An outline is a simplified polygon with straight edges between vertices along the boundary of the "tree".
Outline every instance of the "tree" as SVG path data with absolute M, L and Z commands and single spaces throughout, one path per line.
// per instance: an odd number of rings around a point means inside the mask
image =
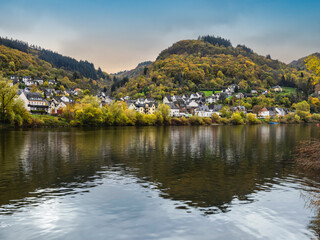
M 17 85 L 11 86 L 10 85 L 11 81 L 10 83 L 7 79 L 1 78 L 0 79 L 0 99 L 1 117 L 1 121 L 4 122 L 7 120 L 7 116 L 10 108 L 14 103 L 15 98 L 17 95 Z
M 90 95 L 90 90 L 86 89 L 83 91 L 84 96 L 85 95 Z
M 246 90 L 245 89 L 246 93 L 251 93 L 251 89 L 249 85 L 247 85 Z
M 320 76 L 320 59 L 316 56 L 314 55 L 309 57 L 305 60 L 307 68 L 307 69 L 313 72 L 315 75 Z
M 252 109 L 252 112 L 258 114 L 262 108 L 263 107 L 259 105 L 255 105 Z
M 163 118 L 163 121 L 167 123 L 169 123 L 171 119 L 170 118 L 170 107 L 166 104 L 161 104 L 158 106 L 158 110 L 161 114 Z
M 297 111 L 301 111 L 310 112 L 310 105 L 305 101 L 301 102 L 300 102 L 295 105 L 295 107 Z

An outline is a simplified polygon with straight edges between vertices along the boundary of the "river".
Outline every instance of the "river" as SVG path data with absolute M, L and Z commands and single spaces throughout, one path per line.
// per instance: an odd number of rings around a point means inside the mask
M 0 130 L 0 239 L 144 239 L 318 239 L 320 232 L 320 217 L 319 208 L 312 204 L 320 191 L 320 177 L 310 175 L 302 171 L 295 165 L 292 155 L 295 147 L 300 141 L 312 138 L 320 138 L 320 129 L 312 125 L 260 125 L 258 126 L 211 126 L 189 127 L 124 127 L 100 129 L 45 129 L 23 130 Z

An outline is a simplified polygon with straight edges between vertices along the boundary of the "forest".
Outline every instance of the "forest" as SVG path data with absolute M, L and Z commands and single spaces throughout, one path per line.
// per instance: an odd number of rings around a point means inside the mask
M 29 45 L 28 43 L 22 41 L 16 40 L 0 37 L 0 44 L 9 48 L 18 50 L 25 53 L 34 55 L 34 56 L 51 64 L 54 68 L 63 69 L 72 72 L 78 73 L 80 77 L 84 77 L 89 78 L 95 80 L 106 77 L 102 72 L 100 68 L 96 70 L 93 63 L 89 63 L 88 61 L 81 61 L 83 60 L 77 61 L 76 59 L 62 55 L 53 51 L 44 49 L 38 46 L 33 45 Z
M 218 90 L 224 89 L 229 85 L 234 84 L 238 84 L 240 88 L 244 90 L 249 87 L 253 90 L 261 91 L 270 89 L 271 87 L 279 84 L 286 87 L 293 87 L 307 96 L 314 90 L 314 84 L 316 80 L 310 72 L 306 70 L 298 70 L 291 66 L 276 60 L 272 59 L 270 55 L 264 56 L 259 55 L 245 45 L 240 45 L 233 47 L 230 41 L 220 37 L 208 36 L 198 37 L 198 40 L 183 40 L 176 43 L 161 52 L 155 61 L 143 72 L 139 75 L 130 79 L 120 79 L 113 84 L 111 91 L 114 96 L 122 97 L 126 95 L 132 96 L 135 98 L 146 96 L 153 97 L 160 100 L 167 94 L 184 94 L 199 91 L 203 89 Z

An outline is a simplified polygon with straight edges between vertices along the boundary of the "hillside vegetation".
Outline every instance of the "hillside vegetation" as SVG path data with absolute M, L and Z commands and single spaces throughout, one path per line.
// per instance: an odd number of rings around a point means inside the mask
M 108 74 L 102 72 L 101 69 L 95 70 L 93 64 L 81 61 L 79 62 L 71 58 L 62 56 L 62 55 L 38 48 L 30 47 L 25 43 L 17 41 L 0 38 L 0 74 L 4 76 L 16 75 L 21 76 L 31 76 L 34 78 L 40 78 L 45 81 L 51 79 L 56 79 L 59 83 L 67 88 L 75 88 L 77 87 L 92 90 L 97 90 L 108 86 L 108 83 L 112 81 Z M 48 60 L 43 60 L 42 58 L 46 59 Z
M 131 95 L 135 97 L 146 96 L 154 97 L 160 99 L 166 94 L 182 94 L 197 91 L 201 89 L 222 89 L 231 84 L 236 83 L 244 90 L 248 85 L 253 89 L 267 89 L 275 85 L 280 84 L 284 86 L 301 88 L 307 88 L 310 83 L 311 74 L 306 71 L 300 71 L 277 60 L 273 60 L 269 55 L 265 57 L 254 53 L 253 50 L 243 45 L 233 47 L 229 40 L 209 36 L 201 37 L 197 40 L 185 40 L 177 42 L 167 49 L 161 52 L 155 62 L 150 65 L 148 69 L 135 78 L 129 80 L 125 79 L 118 81 L 113 88 L 113 94 L 119 96 Z

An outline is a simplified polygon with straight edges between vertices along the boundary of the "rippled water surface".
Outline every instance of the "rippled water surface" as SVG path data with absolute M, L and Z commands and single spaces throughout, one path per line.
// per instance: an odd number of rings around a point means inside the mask
M 320 177 L 308 174 L 299 170 L 292 157 L 294 147 L 302 140 L 313 138 L 320 138 L 320 128 L 310 125 L 263 126 L 160 127 L 133 128 L 129 127 L 95 130 L 0 130 L 0 239 L 180 239 L 318 239 L 320 232 L 320 219 L 319 208 L 312 204 L 317 199 L 320 188 Z

